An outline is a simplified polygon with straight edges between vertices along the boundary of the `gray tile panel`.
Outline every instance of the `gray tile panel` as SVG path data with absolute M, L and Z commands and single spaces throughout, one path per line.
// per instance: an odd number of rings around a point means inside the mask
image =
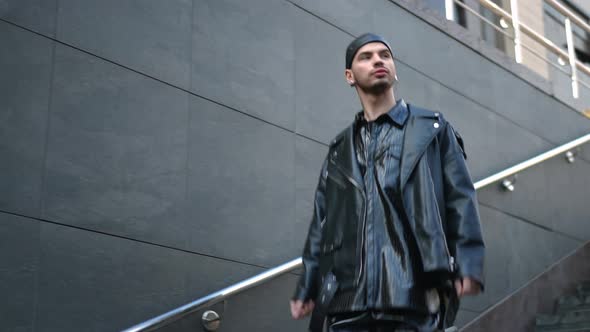
M 0 18 L 7 21 L 42 34 L 50 37 L 54 37 L 55 33 L 57 10 L 57 0 L 0 0 Z
M 39 281 L 39 302 L 37 311 L 37 325 L 44 331 L 119 331 L 196 299 L 218 289 L 257 273 L 259 269 L 225 261 L 168 249 L 72 228 L 43 223 L 41 227 L 41 255 Z
M 197 94 L 291 130 L 295 128 L 294 99 L 294 28 L 293 15 L 295 8 L 285 1 L 259 0 L 245 2 L 240 0 L 208 0 L 194 2 L 193 16 L 191 90 Z
M 34 331 L 36 306 L 38 293 L 37 278 L 39 271 L 39 225 L 37 221 L 0 212 L 0 294 L 0 306 L 2 330 L 17 332 Z
M 573 152 L 575 152 L 577 157 L 582 158 L 586 161 L 590 162 L 590 142 L 581 146 L 577 149 Z
M 297 136 L 295 142 L 295 185 L 296 197 L 295 206 L 296 210 L 295 215 L 295 219 L 296 229 L 293 234 L 293 240 L 296 245 L 293 253 L 294 257 L 301 255 L 306 238 L 311 218 L 313 214 L 315 192 L 318 182 L 323 161 L 328 151 L 328 147 L 301 137 Z
M 0 153 L 2 160 L 0 167 L 0 209 L 32 216 L 39 216 L 46 131 L 48 118 L 52 57 L 52 43 L 48 40 L 3 22 L 0 22 L 0 39 L 3 45 L 0 49 L 0 100 Z
M 355 115 L 361 108 L 355 89 L 348 86 L 344 77 L 345 65 L 345 53 L 346 47 L 352 38 L 343 32 L 300 10 L 296 13 L 296 84 L 295 88 L 296 118 L 296 132 L 327 144 L 343 129 L 353 121 Z
M 490 78 L 495 87 L 490 92 L 494 102 L 491 107 L 494 111 L 504 115 L 528 130 L 556 144 L 562 144 L 590 132 L 590 120 L 552 97 L 547 95 L 523 81 L 516 78 L 510 73 L 503 70 L 494 70 Z
M 381 8 L 385 8 L 391 5 L 389 1 L 383 0 L 359 2 L 352 0 L 348 0 L 338 1 L 337 6 L 333 0 L 286 0 L 322 19 L 354 35 L 359 35 L 365 32 L 373 32 L 375 29 L 374 20 L 375 12 Z M 344 60 L 344 52 L 342 52 L 342 63 Z
M 300 231 L 293 221 L 295 216 L 295 166 L 295 141 L 292 133 L 194 96 L 191 101 L 188 201 L 190 212 L 184 232 L 189 235 L 189 248 L 194 251 L 261 265 L 270 266 L 282 263 L 291 258 L 295 249 L 300 247 L 300 241 L 293 240 L 293 234 Z
M 514 192 L 506 192 L 500 189 L 499 184 L 493 184 L 477 193 L 480 202 L 504 211 L 523 219 L 528 220 L 553 230 L 581 240 L 590 240 L 590 222 L 588 215 L 587 191 L 590 186 L 590 178 L 588 174 L 590 163 L 582 159 L 578 158 L 573 164 L 569 164 L 563 157 L 559 156 L 519 173 Z
M 458 312 L 454 325 L 459 328 L 463 327 L 464 326 L 468 323 L 472 321 L 478 316 L 481 314 L 478 312 L 460 309 Z
M 188 89 L 190 81 L 191 27 L 192 0 L 173 0 L 169 1 L 111 0 L 94 1 L 90 0 L 59 0 L 57 39 L 65 42 L 167 82 Z
M 473 311 L 482 311 L 510 294 L 522 286 L 529 280 L 541 273 L 554 262 L 572 251 L 582 243 L 557 233 L 548 231 L 539 227 L 515 218 L 495 209 L 480 205 L 482 228 L 486 245 L 486 257 L 485 270 L 486 288 L 484 293 L 480 296 L 464 298 L 462 308 Z
M 186 215 L 185 211 L 188 101 L 187 94 L 158 82 L 64 46 L 57 46 L 47 159 L 44 217 L 54 221 L 182 248 L 186 243 L 185 229 Z

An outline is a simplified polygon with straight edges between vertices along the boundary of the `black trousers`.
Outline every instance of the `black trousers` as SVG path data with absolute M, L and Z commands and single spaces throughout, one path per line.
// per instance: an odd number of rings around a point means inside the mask
M 362 313 L 350 313 L 334 315 L 328 315 L 327 320 L 328 332 L 437 332 L 438 318 L 435 314 L 430 316 L 403 314 L 404 315 L 387 314 L 376 312 L 364 312 Z

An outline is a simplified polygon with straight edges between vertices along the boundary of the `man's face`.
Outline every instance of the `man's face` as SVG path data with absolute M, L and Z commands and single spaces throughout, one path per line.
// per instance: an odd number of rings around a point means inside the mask
M 388 48 L 383 44 L 379 42 L 372 42 L 363 46 L 358 50 L 353 59 L 351 69 L 346 69 L 346 78 L 349 84 L 354 84 L 365 92 L 374 93 L 380 93 L 392 87 L 396 75 L 396 71 L 392 55 Z

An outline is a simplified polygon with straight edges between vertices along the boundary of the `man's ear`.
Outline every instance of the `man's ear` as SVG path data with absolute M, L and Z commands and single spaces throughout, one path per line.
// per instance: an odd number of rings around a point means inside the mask
M 350 69 L 346 69 L 345 72 L 345 78 L 347 82 L 351 87 L 354 86 L 355 86 L 356 82 L 354 78 L 354 75 Z

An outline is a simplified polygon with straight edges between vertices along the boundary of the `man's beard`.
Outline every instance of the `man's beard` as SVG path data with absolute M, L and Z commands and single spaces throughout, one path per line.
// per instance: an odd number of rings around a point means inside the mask
M 382 81 L 369 85 L 357 84 L 358 86 L 364 93 L 374 95 L 378 95 L 383 94 L 383 93 L 391 88 L 393 84 L 393 82 L 387 81 Z

